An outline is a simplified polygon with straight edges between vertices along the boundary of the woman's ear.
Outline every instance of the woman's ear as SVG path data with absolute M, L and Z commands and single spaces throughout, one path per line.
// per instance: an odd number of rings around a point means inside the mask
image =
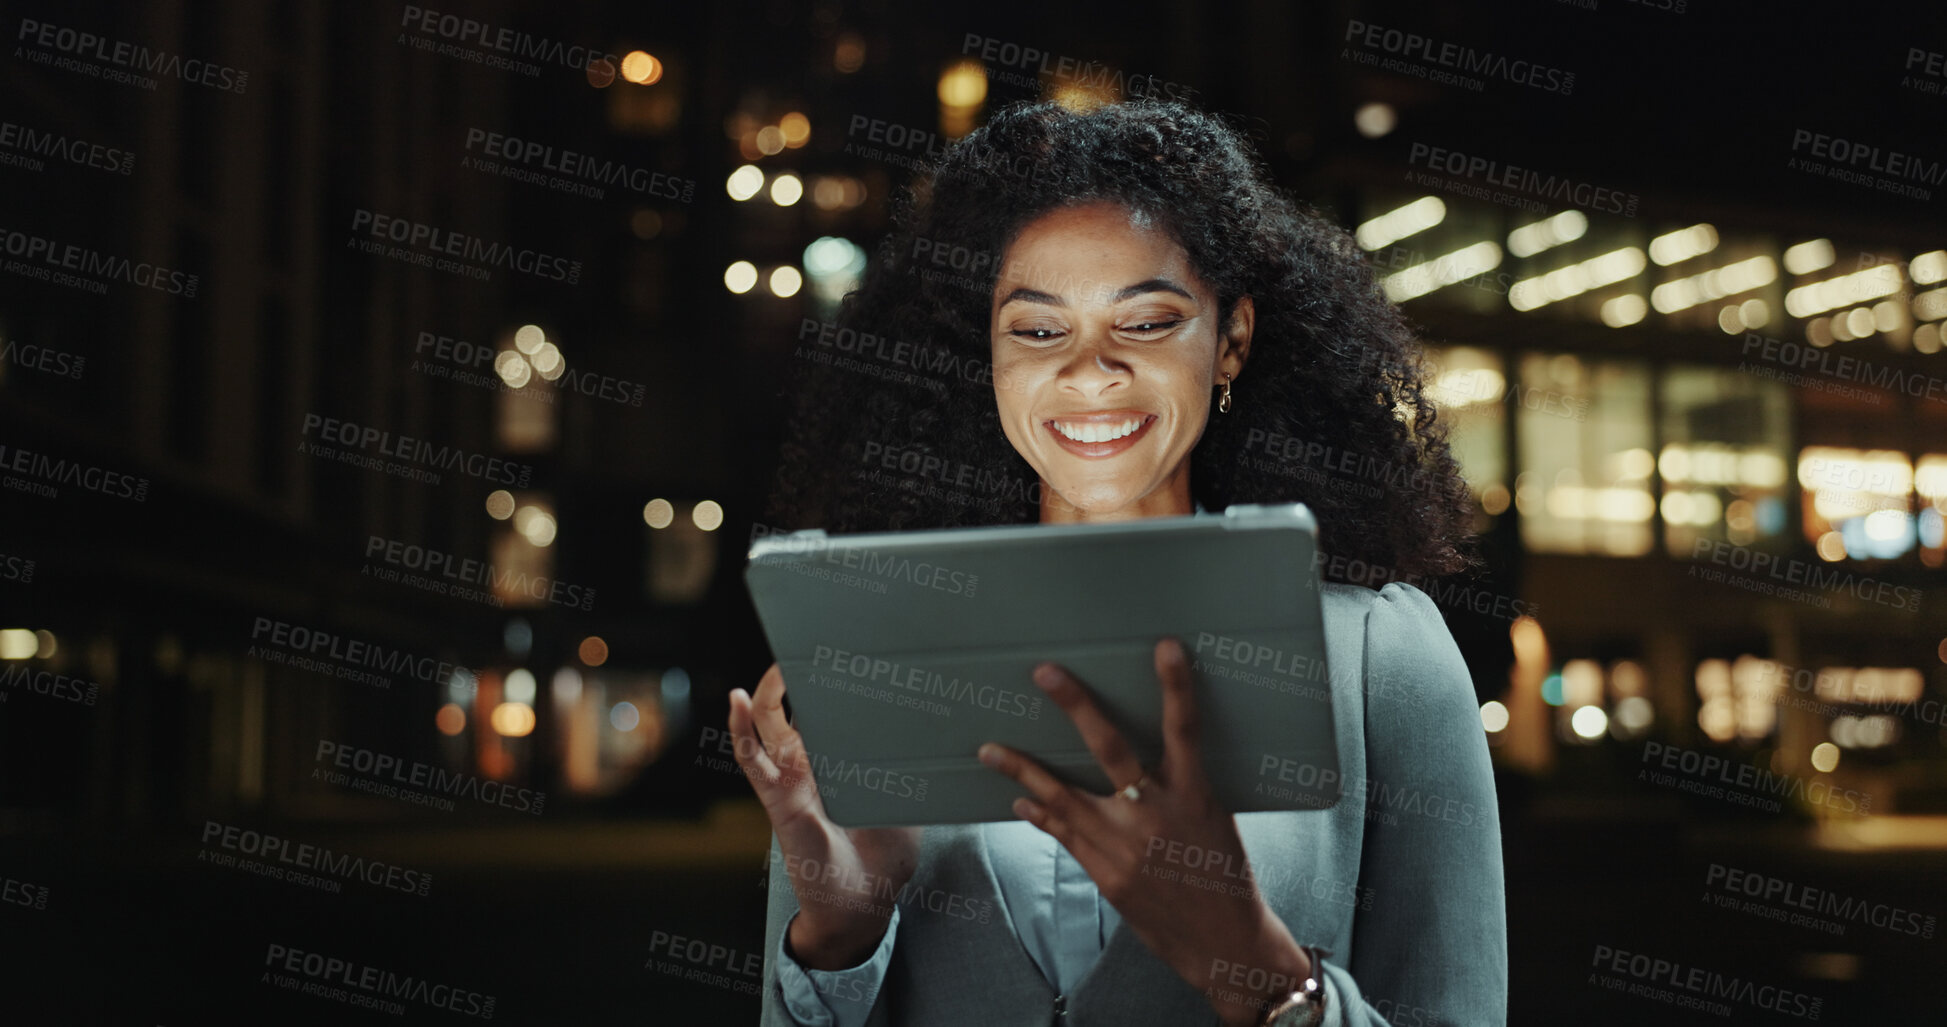
M 1229 321 L 1225 324 L 1219 341 L 1217 377 L 1221 382 L 1226 374 L 1233 379 L 1239 376 L 1249 354 L 1254 329 L 1255 313 L 1254 302 L 1251 296 L 1245 295 L 1239 298 L 1233 308 Z

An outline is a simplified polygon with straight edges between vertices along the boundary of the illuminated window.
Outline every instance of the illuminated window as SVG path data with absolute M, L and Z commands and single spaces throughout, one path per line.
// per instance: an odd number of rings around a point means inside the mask
M 676 127 L 682 115 L 682 89 L 668 65 L 654 57 L 656 80 L 623 88 L 608 88 L 606 116 L 610 129 L 620 135 L 664 135 Z M 620 86 L 628 83 L 626 79 L 613 84 Z M 631 69 L 623 67 L 624 76 Z
M 1662 449 L 1657 459 L 1662 482 L 1661 508 L 1667 549 L 1671 556 L 1686 557 L 1694 553 L 1697 541 L 1705 539 L 1745 546 L 1784 542 L 1788 451 L 1779 441 L 1788 437 L 1790 410 L 1786 386 L 1732 370 L 1678 366 L 1663 374 L 1659 388 L 1662 407 Z
M 1915 524 L 1922 562 L 1929 567 L 1938 568 L 1947 562 L 1947 454 L 1923 454 L 1916 465 L 1915 486 L 1921 501 Z
M 561 375 L 565 362 L 558 348 L 538 326 L 526 325 L 504 339 L 493 368 L 507 388 L 497 394 L 496 439 L 507 450 L 524 453 L 549 450 L 557 441 L 556 402 L 552 382 Z
M 1670 327 L 1701 331 L 1716 331 L 1740 337 L 1749 332 L 1776 336 L 1783 321 L 1783 284 L 1777 249 L 1770 241 L 1753 237 L 1719 239 L 1714 227 L 1705 223 L 1670 228 L 1650 241 L 1651 260 L 1664 266 L 1654 274 L 1657 283 L 1649 293 L 1650 306 Z
M 1495 517 L 1507 511 L 1513 500 L 1506 483 L 1505 433 L 1507 429 L 1506 402 L 1510 394 L 1501 356 L 1472 347 L 1428 348 L 1428 395 L 1443 422 L 1450 425 L 1448 443 L 1483 513 Z
M 1808 446 L 1799 452 L 1797 475 L 1803 494 L 1805 536 L 1814 544 L 1819 556 L 1826 560 L 1895 558 L 1912 549 L 1916 541 L 1916 520 L 1908 505 L 1916 482 L 1915 469 L 1904 454 L 1893 450 L 1865 450 L 1826 446 Z M 1930 476 L 1928 488 L 1938 488 Z
M 1777 725 L 1777 699 L 1784 677 L 1775 662 L 1744 653 L 1734 661 L 1707 659 L 1697 664 L 1694 681 L 1700 702 L 1697 719 L 1700 727 L 1712 741 L 1727 742 L 1736 739 L 1752 742 L 1767 738 Z
M 1921 700 L 1925 692 L 1925 677 L 1917 667 L 1825 667 L 1816 672 L 1815 697 L 1824 702 L 1877 708 L 1853 710 L 1832 719 L 1827 729 L 1829 738 L 1841 749 L 1873 749 L 1893 746 L 1902 736 L 1901 715 L 1913 713 L 1913 704 Z
M 1430 302 L 1486 314 L 1501 311 L 1510 280 L 1505 270 L 1504 219 L 1496 209 L 1420 194 L 1390 194 L 1367 198 L 1355 236 L 1389 300 L 1404 303 L 1426 297 Z
M 988 85 L 985 67 L 977 60 L 968 59 L 955 62 L 943 71 L 938 82 L 937 93 L 940 104 L 940 122 L 944 133 L 950 138 L 957 139 L 971 131 L 978 113 L 987 97 Z M 1101 102 L 1112 102 L 1119 98 L 1113 95 L 1100 96 Z
M 662 754 L 671 739 L 685 728 L 689 689 L 687 672 L 676 666 L 661 672 L 579 670 L 566 666 L 555 672 L 551 686 L 562 777 L 570 791 L 586 795 L 612 794 L 630 784 L 645 766 Z M 707 762 L 699 758 L 698 765 L 726 773 L 735 771 L 734 756 L 709 749 Z
M 1816 698 L 1827 702 L 1869 704 L 1912 704 L 1920 699 L 1925 689 L 1924 675 L 1916 668 L 1867 667 L 1827 667 L 1818 671 L 1814 684 Z
M 721 506 L 714 501 L 707 500 L 694 504 L 676 504 L 670 508 L 671 519 L 657 527 L 661 511 L 653 520 L 645 507 L 645 519 L 649 524 L 644 586 L 653 602 L 671 604 L 692 604 L 703 600 L 716 573 L 719 535 L 715 532 L 722 522 Z
M 1898 251 L 1845 245 L 1835 248 L 1829 240 L 1814 240 L 1786 250 L 1786 269 L 1793 271 L 1793 287 L 1785 291 L 1781 300 L 1784 313 L 1802 322 L 1805 339 L 1820 347 L 1866 340 L 1901 351 L 1915 345 L 1915 318 L 1925 322 L 1928 303 L 1920 302 L 1925 279 L 1931 274 L 1929 254 L 1915 256 L 1912 285 L 1901 270 L 1906 258 Z M 1793 253 L 1797 250 L 1803 259 L 1794 266 Z M 1902 296 L 1914 296 L 1913 305 L 1902 301 Z
M 1570 355 L 1529 354 L 1522 359 L 1520 380 L 1505 402 L 1515 410 L 1521 472 L 1515 479 L 1515 498 L 1521 517 L 1523 543 L 1530 551 L 1635 556 L 1646 554 L 1654 545 L 1651 526 L 1657 503 L 1649 485 L 1655 466 L 1649 410 L 1650 374 L 1640 361 L 1596 361 Z
M 555 572 L 554 545 L 558 530 L 550 495 L 539 492 L 522 492 L 514 495 L 514 509 L 507 521 L 494 524 L 491 539 L 491 561 L 494 573 L 491 583 L 494 594 L 509 608 L 546 607 L 551 597 L 550 591 L 533 589 L 532 582 L 549 582 Z

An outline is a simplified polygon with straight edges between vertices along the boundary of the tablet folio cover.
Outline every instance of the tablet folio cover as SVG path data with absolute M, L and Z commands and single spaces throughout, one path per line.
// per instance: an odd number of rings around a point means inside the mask
M 1016 819 L 1009 806 L 1025 790 L 976 759 L 977 746 L 990 739 L 1033 754 L 1062 778 L 1102 795 L 1112 787 L 1068 717 L 1031 682 L 1031 669 L 1044 659 L 1061 663 L 1088 686 L 1148 767 L 1160 760 L 1161 693 L 1153 662 L 1155 641 L 1169 634 L 1182 640 L 1196 680 L 1206 769 L 1216 795 L 1232 812 L 1324 808 L 1337 801 L 1339 775 L 1315 553 L 1316 521 L 1302 504 L 1230 506 L 1222 515 L 1151 518 L 1103 524 L 1005 526 L 829 536 L 816 530 L 760 538 L 752 546 L 745 578 L 784 678 L 795 724 L 804 737 L 828 816 L 842 826 L 922 825 Z

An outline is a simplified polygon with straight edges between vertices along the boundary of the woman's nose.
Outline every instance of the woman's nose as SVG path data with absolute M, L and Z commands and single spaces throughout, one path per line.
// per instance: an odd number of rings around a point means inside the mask
M 1064 376 L 1076 388 L 1099 391 L 1121 382 L 1128 376 L 1129 366 L 1111 354 L 1107 340 L 1097 338 L 1084 340 L 1065 369 Z
M 1098 395 L 1125 383 L 1127 375 L 1096 358 L 1085 362 L 1083 366 L 1064 376 L 1066 385 L 1069 389 L 1088 395 Z

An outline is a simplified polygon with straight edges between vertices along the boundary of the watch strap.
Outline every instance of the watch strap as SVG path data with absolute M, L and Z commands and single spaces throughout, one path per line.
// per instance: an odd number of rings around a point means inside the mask
M 1298 989 L 1291 992 L 1270 1008 L 1260 1022 L 1261 1027 L 1316 1027 L 1323 1022 L 1325 1015 L 1325 980 L 1322 962 L 1329 952 L 1316 946 L 1302 946 L 1311 965 L 1311 973 Z

